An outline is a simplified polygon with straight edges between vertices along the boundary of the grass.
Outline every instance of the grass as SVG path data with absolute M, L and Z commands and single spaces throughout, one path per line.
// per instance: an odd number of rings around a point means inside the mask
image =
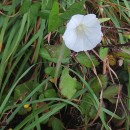
M 100 0 L 99 1 L 93 0 L 79 0 L 58 1 L 50 0 L 34 0 L 30 1 L 26 0 L 21 1 L 13 0 L 4 0 L 0 2 L 0 85 L 0 129 L 3 130 L 11 128 L 14 130 L 24 129 L 22 130 L 33 129 L 42 130 L 43 128 L 56 130 L 71 129 L 88 129 L 90 130 L 97 127 L 100 129 L 123 129 L 130 130 L 129 120 L 130 100 L 129 102 L 130 92 L 130 81 L 129 62 L 130 30 L 130 2 L 127 0 L 106 0 L 108 1 Z M 94 50 L 88 51 L 87 55 L 83 52 L 75 53 L 64 46 L 62 36 L 65 30 L 65 26 L 69 19 L 75 14 L 87 14 L 90 13 L 95 13 L 102 23 L 103 38 L 101 44 L 97 46 Z M 73 121 L 77 116 L 81 118 L 80 122 L 75 122 Z M 29 104 L 29 108 L 24 108 L 24 104 Z M 68 126 L 69 122 L 72 124 Z M 78 113 L 74 113 L 75 110 Z

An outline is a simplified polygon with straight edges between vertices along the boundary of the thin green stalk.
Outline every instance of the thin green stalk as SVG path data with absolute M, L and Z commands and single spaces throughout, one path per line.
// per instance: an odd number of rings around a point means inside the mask
M 6 29 L 8 25 L 9 18 L 7 17 L 5 17 L 1 31 L 0 36 L 0 53 L 2 50 L 3 44 L 3 40 L 5 33 Z M 1 87 L 3 76 L 3 68 L 1 64 L 0 65 L 0 85 Z
M 7 123 L 8 124 L 14 117 L 18 112 L 23 105 L 22 103 L 26 103 L 40 88 L 47 82 L 49 81 L 50 77 L 49 77 L 45 80 L 32 91 L 23 101 L 13 112 L 6 121 Z M 5 100 L 2 106 L 2 108 L 1 107 L 0 110 L 2 109 L 3 110 L 4 107 L 7 102 L 8 99 L 10 95 L 9 95 L 13 90 L 17 84 L 17 83 L 30 69 L 35 65 L 32 66 L 27 70 L 23 73 L 16 83 L 11 89 L 9 93 L 6 98 L 6 102 Z M 4 130 L 5 127 L 4 127 L 0 130 Z
M 14 89 L 20 80 L 31 70 L 34 65 L 32 66 L 23 73 L 16 82 L 11 88 L 9 92 L 2 103 L 0 107 L 0 112 L 1 114 L 6 105 Z
M 25 28 L 24 28 L 26 23 L 28 14 L 26 14 L 28 13 L 24 14 L 21 24 L 20 30 L 19 31 L 18 36 L 16 40 L 15 44 L 12 49 L 6 60 L 8 60 L 12 54 L 13 52 L 14 54 L 14 52 L 18 46 L 22 35 Z
M 41 45 L 43 42 L 43 32 L 45 28 L 45 20 L 43 18 L 41 21 L 41 26 L 39 30 L 40 35 L 39 36 L 38 41 L 35 52 L 34 51 L 35 55 L 34 63 L 36 63 L 38 58 L 39 52 Z
M 49 117 L 53 115 L 61 109 L 67 105 L 64 103 L 60 103 L 58 104 L 57 105 L 57 106 L 53 108 L 53 109 L 48 112 L 44 114 L 43 113 L 43 117 L 42 115 L 38 120 L 34 121 L 34 122 L 23 129 L 24 130 L 30 130 L 36 126 L 38 124 L 49 118 Z

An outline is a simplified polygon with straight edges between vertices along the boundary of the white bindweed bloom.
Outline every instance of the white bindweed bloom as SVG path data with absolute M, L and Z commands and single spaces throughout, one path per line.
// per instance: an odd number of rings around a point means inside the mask
M 99 20 L 97 19 L 95 14 L 82 15 L 78 14 L 73 16 L 72 17 L 68 23 L 67 22 L 67 27 L 64 34 L 63 35 L 63 39 L 67 47 L 72 50 L 76 52 L 85 51 L 93 49 L 93 48 L 97 46 L 96 45 L 100 43 L 101 40 L 103 35 L 101 30 L 101 26 Z

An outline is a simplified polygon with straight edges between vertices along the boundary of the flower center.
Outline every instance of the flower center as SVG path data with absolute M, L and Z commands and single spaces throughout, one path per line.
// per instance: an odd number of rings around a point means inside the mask
M 85 25 L 81 24 L 79 24 L 76 28 L 77 33 L 83 34 L 85 29 Z

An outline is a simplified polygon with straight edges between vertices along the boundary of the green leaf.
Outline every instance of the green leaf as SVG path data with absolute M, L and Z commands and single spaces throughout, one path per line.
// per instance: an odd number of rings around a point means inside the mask
M 4 16 L 0 16 L 0 28 L 2 28 L 4 20 Z
M 21 13 L 25 13 L 29 11 L 31 5 L 31 1 L 29 0 L 23 0 L 20 10 Z
M 118 93 L 118 88 L 119 90 L 118 86 L 114 85 L 112 86 L 110 86 L 106 89 L 105 90 L 103 93 L 103 98 L 107 99 L 108 100 L 112 103 L 115 103 L 117 99 L 115 97 Z
M 52 9 L 49 16 L 48 27 L 48 32 L 55 31 L 63 22 L 63 21 L 59 16 L 59 5 L 57 1 L 56 0 L 53 4 Z
M 50 1 L 46 0 L 43 0 L 42 3 L 42 8 L 44 9 L 51 10 L 54 3 L 54 1 L 57 1 L 55 0 L 48 0 Z
M 62 121 L 55 117 L 52 117 L 50 120 L 51 125 L 52 129 L 53 130 L 63 130 L 64 126 L 62 122 L 60 122 Z
M 49 67 L 45 68 L 45 73 L 53 77 L 55 76 L 55 74 L 56 68 L 54 67 Z M 59 69 L 58 78 L 60 76 L 62 69 L 62 67 L 60 67 Z
M 7 104 L 6 102 L 6 107 L 14 105 L 16 101 L 13 97 L 14 96 L 10 96 L 10 99 L 9 97 Z M 0 103 L 1 105 L 3 101 L 7 95 L 8 94 L 3 94 L 0 101 Z
M 39 16 L 43 18 L 44 19 L 48 19 L 50 12 L 52 9 L 52 5 L 53 7 L 54 0 L 48 0 L 50 1 L 44 0 L 42 1 L 42 5 L 41 12 L 39 12 Z
M 110 49 L 106 48 L 100 47 L 99 54 L 100 58 L 103 60 L 107 57 L 108 51 Z
M 21 100 L 25 99 L 26 95 L 28 94 L 33 90 L 34 84 L 32 81 L 28 81 L 30 82 L 26 82 L 17 86 L 14 91 L 14 99 L 23 99 Z
M 95 106 L 94 108 L 94 103 L 93 96 L 90 94 L 88 93 L 84 95 L 81 101 L 80 106 L 80 107 L 82 111 L 84 115 L 85 113 L 85 117 L 86 115 L 88 122 L 89 120 L 90 119 L 94 119 L 96 115 L 97 112 Z
M 44 94 L 40 94 L 39 97 L 40 100 L 46 99 L 45 98 Z
M 61 94 L 69 99 L 71 99 L 76 92 L 77 91 L 76 89 L 77 83 L 76 85 L 77 81 L 74 77 L 73 79 L 69 74 L 69 72 L 68 68 L 65 68 L 62 73 L 61 79 L 60 80 L 60 84 Z
M 52 62 L 57 63 L 57 62 L 59 58 L 62 47 L 62 45 L 60 44 L 56 44 L 58 45 L 49 45 L 43 46 L 45 47 L 41 49 L 40 52 L 41 57 Z M 68 63 L 69 62 L 70 50 L 66 47 L 65 46 L 63 56 L 61 60 L 61 63 Z
M 46 98 L 52 98 L 57 97 L 57 94 L 55 90 L 53 89 L 48 89 L 47 91 L 46 89 L 44 93 L 45 97 Z
M 77 81 L 76 86 L 77 91 L 78 90 L 82 89 L 82 84 L 81 83 Z
M 4 11 L 11 11 L 15 9 L 13 5 L 8 5 L 0 4 L 0 9 Z
M 53 67 L 48 67 L 46 68 L 45 69 L 45 73 L 52 76 L 53 78 L 55 74 L 55 68 Z
M 99 18 L 98 21 L 99 19 L 100 23 L 102 23 L 110 20 L 110 18 Z
M 64 19 L 69 20 L 73 15 L 78 14 L 84 14 L 83 7 L 83 3 L 84 5 L 85 1 L 80 1 L 82 2 L 78 2 L 71 5 L 68 10 L 66 10 L 63 14 L 62 13 L 60 17 Z
M 98 95 L 101 90 L 102 89 L 100 84 L 97 78 L 98 77 L 93 77 L 95 78 L 92 78 L 89 82 L 90 85 L 96 95 Z M 102 84 L 103 89 L 106 88 L 107 84 L 107 80 L 108 80 L 106 75 L 98 75 L 100 80 Z
M 43 19 L 48 19 L 50 12 L 50 10 L 44 10 L 40 12 L 39 11 L 39 16 Z
M 28 16 L 29 16 L 29 19 L 31 23 L 34 22 L 32 23 L 36 22 L 38 15 L 39 17 L 39 12 L 41 4 L 39 2 L 35 2 L 37 3 L 32 4 L 30 8 Z
M 76 58 L 79 63 L 84 66 L 88 68 L 93 68 L 92 62 L 90 61 L 92 60 L 95 66 L 97 66 L 99 64 L 97 59 L 92 55 L 89 57 L 91 57 L 91 60 L 88 58 L 86 54 L 85 53 L 82 53 L 78 54 L 78 56 Z

